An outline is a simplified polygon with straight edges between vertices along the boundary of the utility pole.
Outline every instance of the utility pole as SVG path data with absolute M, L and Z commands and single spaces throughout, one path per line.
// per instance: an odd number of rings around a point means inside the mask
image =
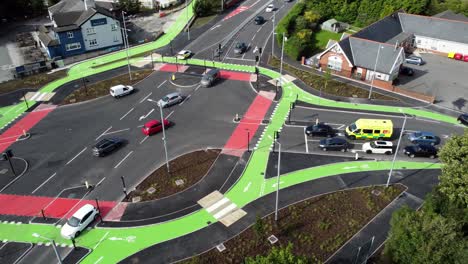
M 129 48 L 128 35 L 126 25 L 125 17 L 125 13 L 122 9 L 122 17 L 124 25 L 124 35 L 125 33 L 124 46 L 125 44 L 125 39 L 126 41 L 126 50 L 127 60 L 129 76 L 129 79 L 132 80 L 131 69 L 129 61 Z
M 407 115 L 403 113 L 404 115 L 404 120 L 400 133 L 400 135 L 398 140 L 397 145 L 392 162 L 391 169 L 390 169 L 386 185 L 386 187 L 388 187 L 390 182 L 393 170 L 396 157 L 399 151 L 400 141 L 401 143 L 401 138 L 402 138 L 406 123 L 407 119 Z M 401 112 L 401 109 L 400 110 Z
M 378 50 L 375 63 L 374 68 L 373 75 L 372 77 L 370 89 L 368 99 L 371 99 L 371 97 L 373 86 L 374 81 L 376 73 L 376 69 L 378 62 L 379 57 L 381 48 L 384 48 L 380 45 L 382 44 L 379 44 Z

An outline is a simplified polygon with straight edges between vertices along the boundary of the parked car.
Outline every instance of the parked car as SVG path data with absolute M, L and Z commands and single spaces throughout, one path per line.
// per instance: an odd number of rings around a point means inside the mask
M 268 5 L 265 11 L 265 12 L 270 13 L 268 12 L 273 12 L 275 10 L 275 6 L 273 4 L 269 4 L 271 5 Z
M 99 213 L 98 209 L 93 206 L 94 205 L 89 204 L 85 204 L 85 205 L 75 212 L 61 228 L 61 236 L 66 239 L 74 239 L 90 224 L 98 217 Z
M 416 65 L 421 65 L 425 64 L 424 60 L 421 57 L 413 55 L 411 55 L 407 57 L 406 56 L 405 61 L 406 63 Z
M 93 147 L 92 151 L 94 156 L 102 157 L 110 153 L 119 148 L 123 145 L 124 141 L 123 139 L 119 138 L 105 138 L 101 140 Z
M 182 50 L 177 54 L 177 58 L 183 60 L 184 60 L 190 57 L 190 55 L 191 57 L 193 53 L 189 50 Z
M 414 70 L 412 68 L 403 66 L 400 69 L 400 74 L 408 76 L 413 76 L 414 74 Z
M 410 157 L 412 158 L 417 157 L 428 157 L 434 159 L 437 155 L 437 151 L 438 151 L 434 146 L 430 145 L 418 144 L 419 145 L 406 146 L 404 149 L 404 153 Z
M 163 127 L 162 124 L 159 120 L 149 120 L 142 128 L 142 133 L 148 136 L 155 134 L 161 131 Z M 166 119 L 164 119 L 164 129 L 166 129 L 171 126 L 172 126 L 172 123 Z
M 236 54 L 240 54 L 244 53 L 247 49 L 247 45 L 243 42 L 237 42 L 234 48 L 234 53 Z
M 345 139 L 336 137 L 332 137 L 334 138 L 328 138 L 320 140 L 319 146 L 323 151 L 332 150 L 340 151 L 344 152 L 348 150 L 349 146 L 347 141 Z
M 362 150 L 368 154 L 376 153 L 377 154 L 384 154 L 388 155 L 392 154 L 393 150 L 393 143 L 390 141 L 373 141 L 371 142 L 363 143 Z
M 307 127 L 305 132 L 307 136 L 322 136 L 331 137 L 335 135 L 334 131 L 333 130 L 331 127 L 325 124 L 321 123 L 318 124 L 314 125 L 312 125 Z
M 220 77 L 220 70 L 218 69 L 212 69 L 210 70 L 204 74 L 203 75 L 200 84 L 204 87 L 209 87 L 213 85 Z
M 131 86 L 125 85 L 117 85 L 110 88 L 110 93 L 114 98 L 118 98 L 132 93 L 134 90 L 135 89 Z
M 264 17 L 262 16 L 257 16 L 254 21 L 254 22 L 256 25 L 260 25 L 264 23 L 265 21 Z
M 183 98 L 181 94 L 177 92 L 172 93 L 168 94 L 161 99 L 157 102 L 158 106 L 161 106 L 162 108 L 169 107 L 173 105 L 181 103 L 183 100 Z
M 468 114 L 461 114 L 457 119 L 457 121 L 461 124 L 467 125 L 468 127 Z
M 408 139 L 414 144 L 425 144 L 436 145 L 440 143 L 440 138 L 431 132 L 419 131 L 409 134 Z

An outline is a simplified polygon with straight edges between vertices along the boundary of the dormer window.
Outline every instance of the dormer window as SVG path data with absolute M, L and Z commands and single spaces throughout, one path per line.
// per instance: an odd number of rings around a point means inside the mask
M 73 38 L 74 37 L 74 33 L 72 32 L 67 32 L 67 37 L 69 38 Z

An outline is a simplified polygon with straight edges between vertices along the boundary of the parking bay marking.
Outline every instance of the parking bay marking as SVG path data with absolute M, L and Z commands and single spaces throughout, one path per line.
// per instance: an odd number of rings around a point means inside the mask
M 87 149 L 87 147 L 86 147 L 74 157 L 65 164 L 67 165 L 69 164 L 75 159 Z
M 134 108 L 131 108 L 127 113 L 123 115 L 120 119 L 121 120 L 127 116 L 128 114 L 134 110 Z
M 132 151 L 130 151 L 116 166 L 113 168 L 118 168 L 129 156 L 134 152 Z
M 171 111 L 166 117 L 167 118 L 169 118 L 174 112 L 175 111 Z

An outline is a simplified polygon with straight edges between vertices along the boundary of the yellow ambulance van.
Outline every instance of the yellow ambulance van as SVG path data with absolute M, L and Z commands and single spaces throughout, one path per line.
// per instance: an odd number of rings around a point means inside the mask
M 346 127 L 345 132 L 347 138 L 354 139 L 387 139 L 391 138 L 393 131 L 393 124 L 391 120 L 375 119 L 358 119 L 353 123 Z

